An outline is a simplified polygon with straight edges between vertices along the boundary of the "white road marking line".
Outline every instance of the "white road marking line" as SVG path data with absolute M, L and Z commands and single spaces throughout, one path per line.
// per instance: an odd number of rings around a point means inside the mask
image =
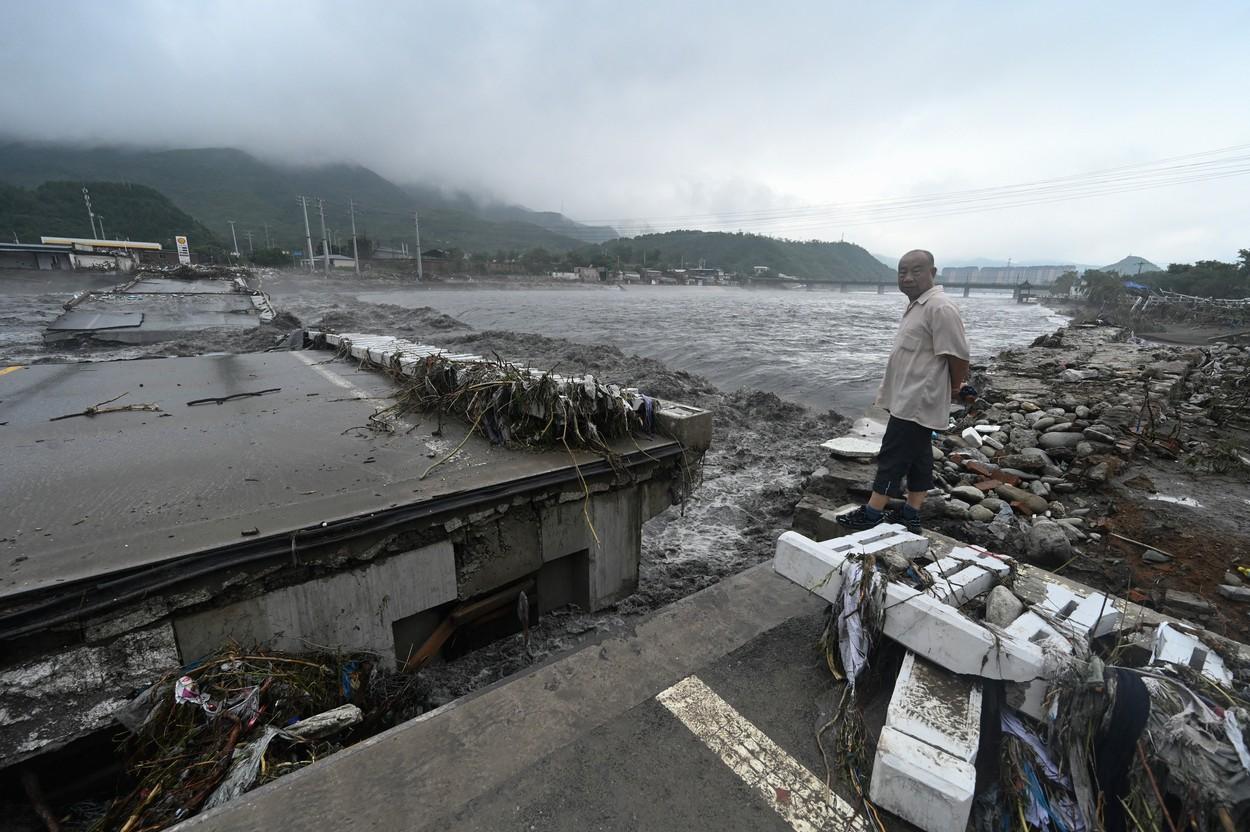
M 784 819 L 798 832 L 816 832 L 820 830 L 866 830 L 866 825 L 855 809 L 787 753 L 695 676 L 690 676 L 657 695 L 656 700 L 671 712 L 710 749 L 745 783 L 752 788 Z
M 350 391 L 360 398 L 367 398 L 368 394 L 337 373 L 319 364 L 318 359 L 307 356 L 300 352 L 291 352 L 295 357 L 307 365 L 314 371 L 331 383 L 343 389 Z

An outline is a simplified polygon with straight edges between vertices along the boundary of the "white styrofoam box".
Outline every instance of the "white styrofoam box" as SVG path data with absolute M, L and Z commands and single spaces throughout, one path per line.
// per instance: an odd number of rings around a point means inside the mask
M 888 707 L 886 725 L 911 737 L 936 747 L 966 762 L 974 763 L 979 745 L 982 694 L 980 682 L 970 677 L 951 673 L 909 652 L 902 663 Z
M 1102 636 L 1118 628 L 1122 615 L 1115 599 L 1101 593 L 1081 595 L 1065 587 L 1048 581 L 1045 585 L 1046 598 L 1037 606 L 1061 626 L 1086 639 Z
M 1232 678 L 1221 657 L 1216 653 L 1208 648 L 1196 637 L 1165 622 L 1157 626 L 1151 664 L 1168 663 L 1191 667 L 1219 684 L 1230 685 Z
M 929 542 L 927 538 L 907 531 L 902 524 L 880 524 L 872 528 L 858 531 L 820 542 L 820 545 L 835 553 L 865 555 L 879 552 L 895 547 L 900 554 L 909 559 L 923 555 L 928 552 Z
M 870 796 L 877 805 L 928 832 L 966 832 L 975 790 L 976 772 L 972 764 L 887 726 L 881 730 L 869 790 Z
M 786 531 L 778 539 L 775 550 L 774 570 L 779 574 L 831 603 L 836 601 L 840 592 L 847 556 L 845 552 L 835 551 L 824 544 L 820 544 L 795 531 Z
M 953 672 L 1011 681 L 1028 681 L 1040 675 L 1044 665 L 1041 647 L 999 631 L 993 632 L 934 597 L 892 580 L 886 587 L 884 635 Z M 793 531 L 783 533 L 778 540 L 773 568 L 780 574 L 830 602 L 836 601 L 841 588 L 842 570 L 848 555 L 857 546 L 835 547 L 842 538 L 818 544 Z M 863 533 L 846 536 L 862 548 L 864 542 Z
M 979 448 L 983 445 L 983 440 L 980 434 L 973 426 L 962 430 L 961 437 L 966 443 L 973 448 Z
M 1031 609 L 1022 614 L 1003 631 L 1016 639 L 1037 645 L 1043 650 L 1044 673 L 1039 676 L 1049 676 L 1057 670 L 1061 658 L 1073 654 L 1073 647 L 1067 636 Z M 1040 678 L 1021 684 L 1009 684 L 1006 690 L 1008 705 L 1038 720 L 1045 720 L 1045 699 L 1050 687 L 1048 678 Z
M 968 565 L 953 573 L 937 574 L 934 578 L 934 585 L 926 591 L 943 602 L 955 606 L 961 606 L 968 600 L 988 591 L 999 582 L 994 574 L 976 565 Z
M 995 633 L 933 597 L 895 582 L 887 583 L 884 634 L 911 650 L 953 672 L 1009 681 L 1026 681 L 1038 677 L 1044 669 L 1044 659 L 1041 647 L 999 631 Z

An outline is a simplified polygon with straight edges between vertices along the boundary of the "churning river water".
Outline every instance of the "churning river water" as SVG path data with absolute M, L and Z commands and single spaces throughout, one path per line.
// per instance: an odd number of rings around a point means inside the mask
M 626 289 L 540 289 L 524 291 L 486 288 L 375 291 L 358 294 L 360 300 L 406 306 L 431 306 L 480 330 L 495 329 L 536 333 L 591 344 L 611 344 L 626 352 L 658 359 L 670 367 L 703 375 L 720 389 L 758 388 L 818 410 L 834 409 L 855 418 L 872 402 L 907 298 L 900 293 L 818 292 L 707 287 L 632 286 Z M 989 358 L 1006 347 L 1025 344 L 1063 324 L 1064 319 L 1039 304 L 1016 304 L 1008 293 L 985 293 L 964 298 L 952 291 L 964 319 L 975 360 Z

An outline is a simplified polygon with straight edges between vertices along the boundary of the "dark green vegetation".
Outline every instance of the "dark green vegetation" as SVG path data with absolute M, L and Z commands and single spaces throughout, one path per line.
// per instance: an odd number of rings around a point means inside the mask
M 1143 271 L 1139 274 L 1125 274 L 1108 268 L 1087 270 L 1078 276 L 1077 272 L 1066 272 L 1057 279 L 1051 288 L 1051 294 L 1066 295 L 1073 287 L 1092 304 L 1103 306 L 1131 293 L 1125 283 L 1136 283 L 1148 290 L 1167 291 L 1200 297 L 1235 299 L 1250 297 L 1250 249 L 1240 249 L 1237 262 L 1225 262 L 1213 260 L 1199 261 L 1192 264 L 1170 264 L 1166 270 Z
M 644 258 L 648 268 L 697 267 L 702 264 L 750 276 L 755 266 L 766 266 L 772 275 L 785 274 L 816 282 L 840 280 L 871 283 L 894 281 L 894 270 L 883 264 L 865 249 L 853 243 L 787 240 L 750 234 L 682 230 L 612 241 L 598 248 L 602 256 L 612 263 L 619 257 L 622 263 L 641 264 Z
M 157 242 L 172 250 L 174 234 L 186 234 L 199 250 L 208 250 L 217 247 L 217 242 L 207 229 L 157 191 L 141 185 L 110 182 L 87 182 L 94 211 L 103 221 L 104 231 L 109 238 Z M 21 242 L 38 243 L 41 236 L 94 238 L 82 193 L 83 182 L 45 182 L 32 190 L 0 183 L 0 238 L 11 242 L 16 236 Z
M 296 198 L 301 195 L 325 199 L 326 224 L 337 238 L 350 239 L 349 199 L 357 202 L 357 230 L 382 246 L 415 245 L 413 210 L 420 209 L 422 248 L 459 248 L 475 252 L 540 247 L 563 252 L 602 238 L 611 231 L 579 225 L 560 215 L 529 211 L 518 206 L 482 204 L 464 195 L 447 195 L 434 188 L 401 188 L 364 167 L 342 164 L 292 168 L 263 161 L 237 150 L 219 148 L 162 151 L 109 148 L 88 149 L 14 143 L 0 146 L 0 182 L 33 187 L 48 181 L 120 181 L 148 185 L 166 195 L 179 208 L 200 220 L 220 239 L 230 245 L 229 219 L 236 220 L 240 250 L 247 252 L 244 231 L 252 231 L 254 249 L 266 247 L 265 225 L 274 246 L 287 249 L 305 249 L 303 215 Z M 309 205 L 309 220 L 315 247 L 320 239 L 320 219 L 315 201 Z

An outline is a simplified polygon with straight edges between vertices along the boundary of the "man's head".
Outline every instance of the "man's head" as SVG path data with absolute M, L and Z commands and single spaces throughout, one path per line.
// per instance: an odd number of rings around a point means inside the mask
M 933 255 L 928 250 L 917 249 L 908 252 L 900 259 L 898 267 L 898 288 L 913 301 L 933 287 L 937 272 Z

